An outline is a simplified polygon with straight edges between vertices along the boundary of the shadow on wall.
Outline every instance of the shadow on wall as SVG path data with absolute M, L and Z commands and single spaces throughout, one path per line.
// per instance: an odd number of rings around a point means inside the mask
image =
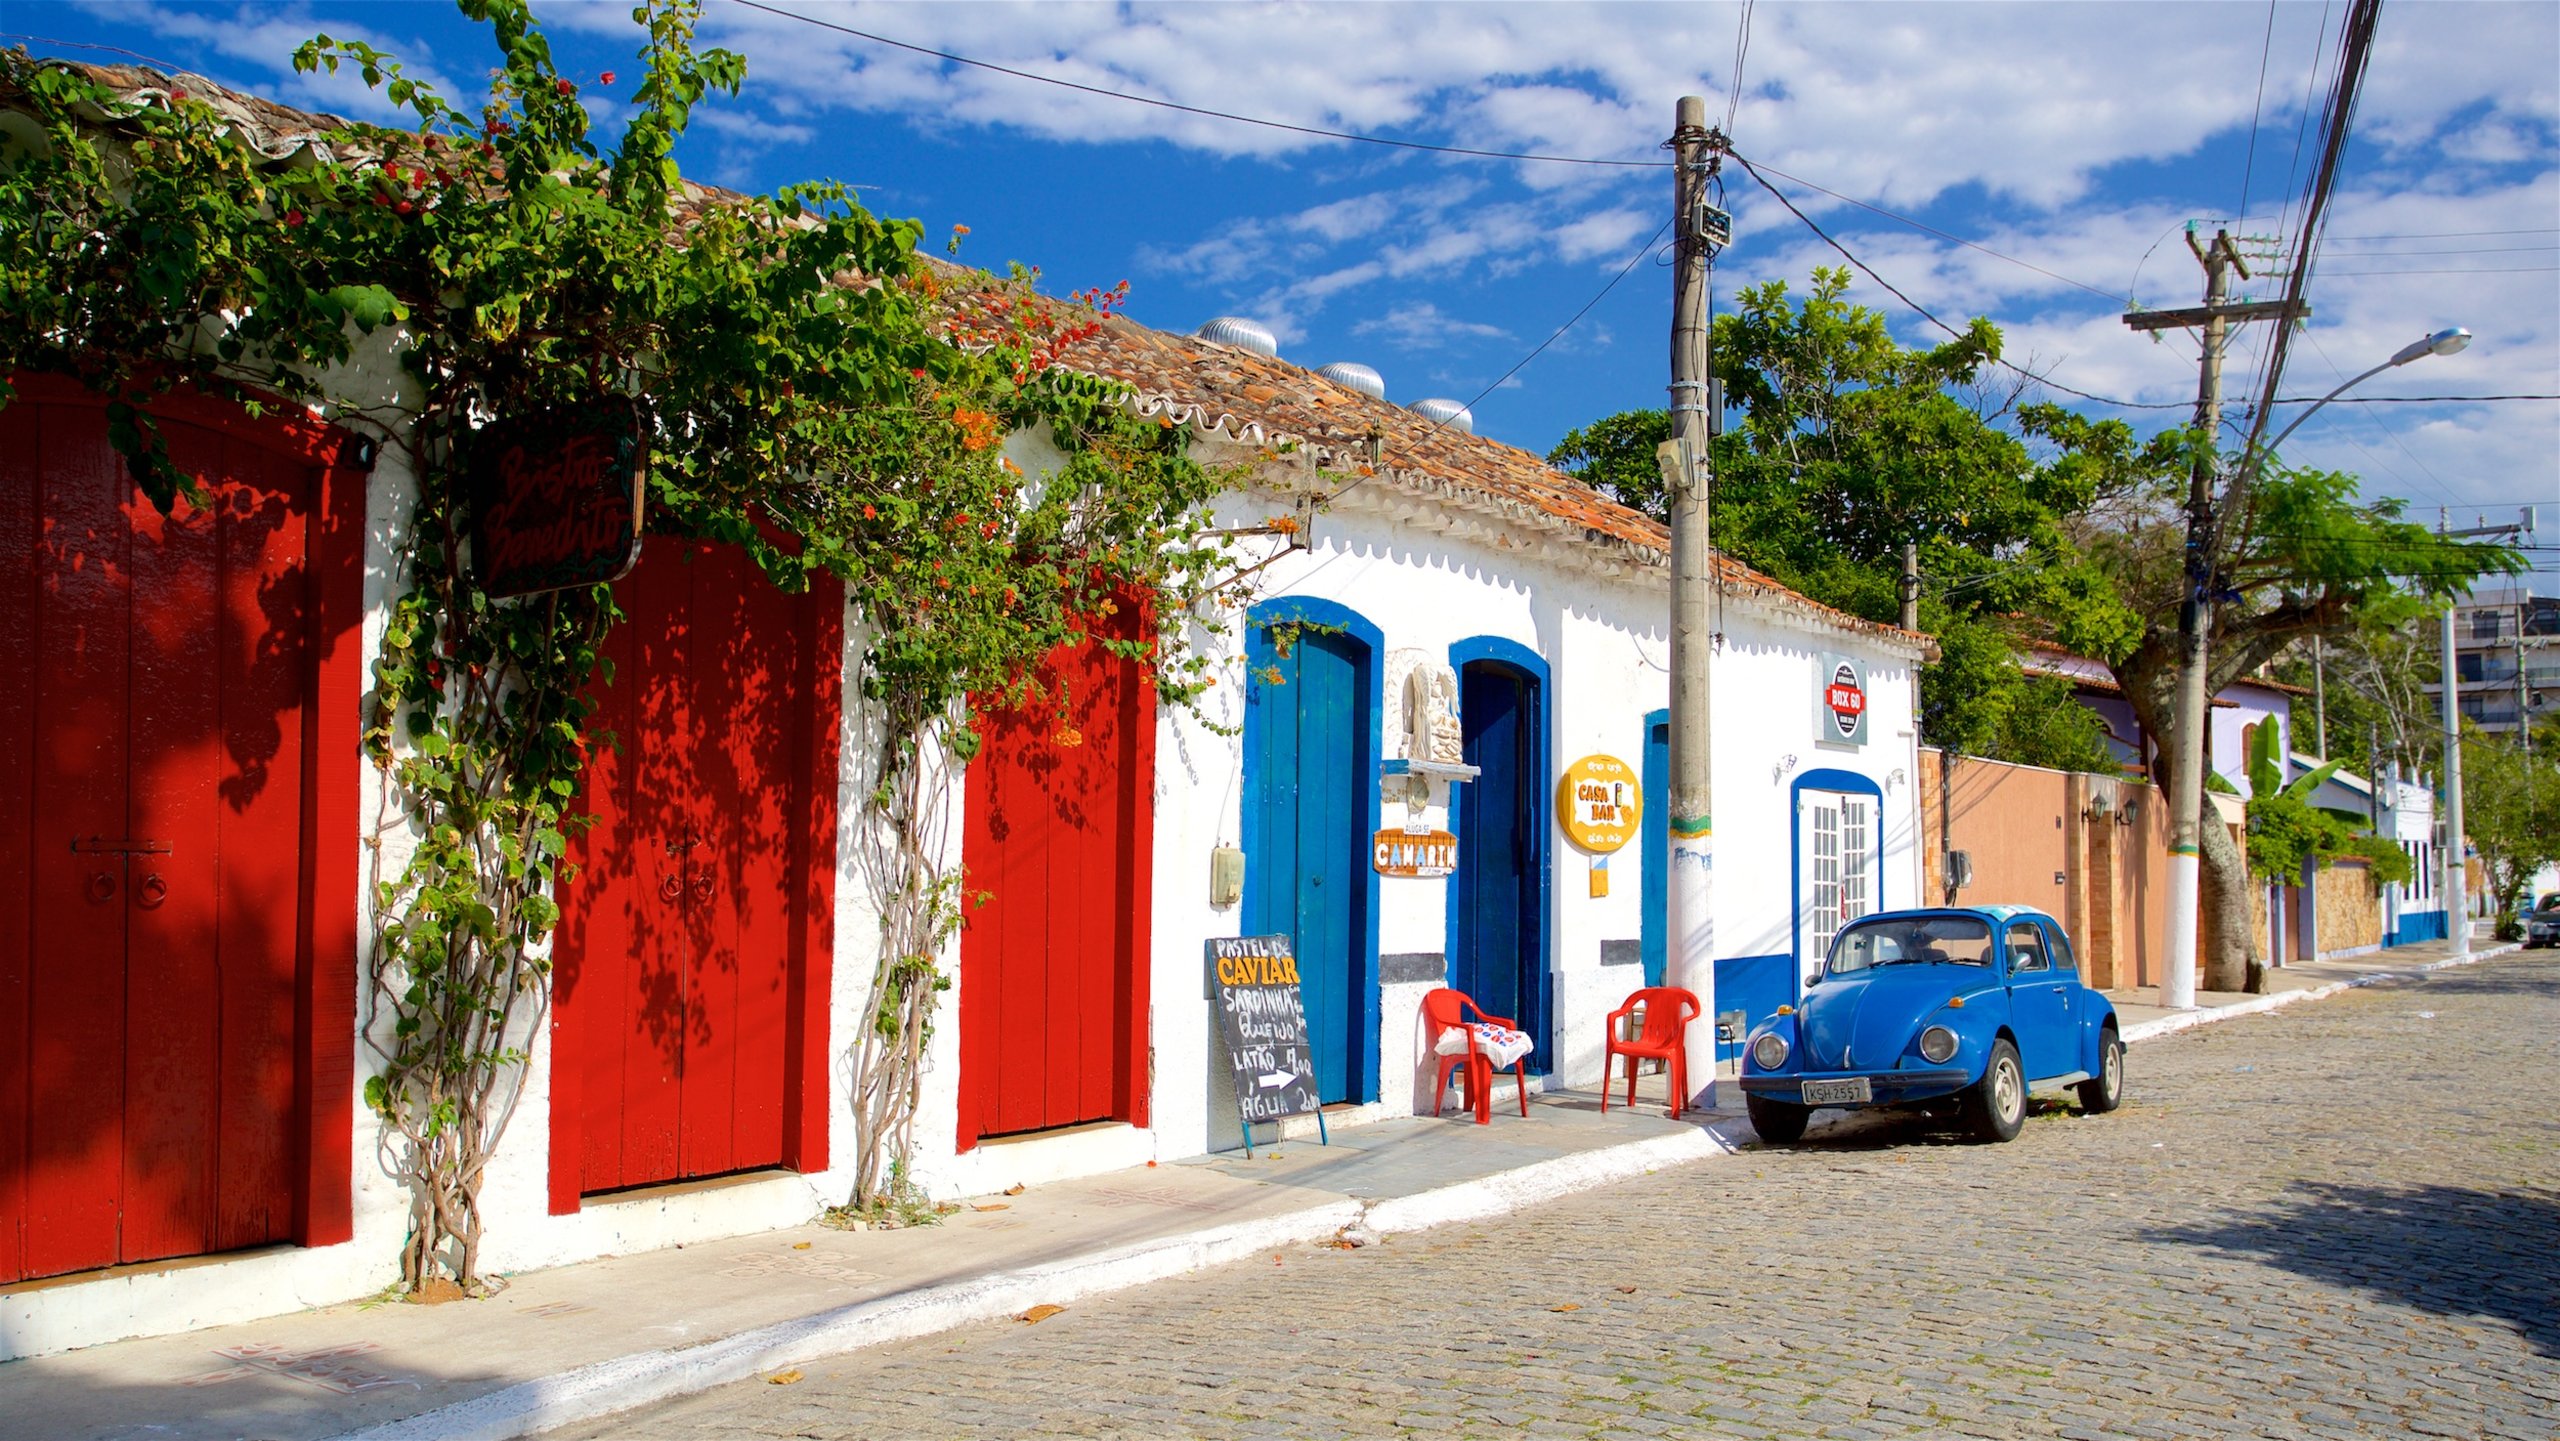
M 2302 1277 L 2449 1317 L 2478 1317 L 2505 1323 L 2545 1357 L 2560 1356 L 2560 1313 L 2551 1302 L 2560 1291 L 2560 1259 L 2549 1243 L 2560 1231 L 2560 1192 L 2545 1190 L 2482 1191 L 2446 1186 L 2399 1188 L 2303 1182 L 2263 1213 L 2154 1229 L 2146 1237 L 2252 1258 Z

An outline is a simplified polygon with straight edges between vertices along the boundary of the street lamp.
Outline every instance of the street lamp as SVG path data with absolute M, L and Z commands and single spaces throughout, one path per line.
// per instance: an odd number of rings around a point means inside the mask
M 2348 389 L 2385 370 L 2405 365 L 2429 356 L 2449 356 L 2467 347 L 2472 337 L 2467 328 L 2457 326 L 2441 330 L 2403 347 L 2384 362 L 2343 382 L 2302 412 L 2263 449 L 2271 452 L 2277 450 L 2285 439 L 2314 413 Z
M 2199 856 L 2194 852 L 2205 805 L 2201 790 L 2206 706 L 2202 634 L 2181 667 L 2177 736 L 2176 791 L 2172 796 L 2173 836 L 2168 882 L 2168 944 L 2160 1004 L 2167 1009 L 2186 1010 L 2195 1008 L 2200 897 Z M 2272 442 L 2249 449 L 2223 505 L 2228 514 L 2254 479 L 2260 464 L 2312 415 L 2352 387 L 2381 372 L 2432 355 L 2452 355 L 2467 346 L 2472 336 L 2466 328 L 2451 326 L 2403 347 L 2382 363 L 2344 381 L 2294 418 Z M 2458 753 L 2448 748 L 2451 820 L 2459 820 Z M 2459 902 L 2460 871 L 2452 871 L 2452 899 Z M 2447 638 L 2451 635 L 2451 610 L 2445 620 Z M 2449 716 L 2451 675 L 2448 661 L 2447 682 Z

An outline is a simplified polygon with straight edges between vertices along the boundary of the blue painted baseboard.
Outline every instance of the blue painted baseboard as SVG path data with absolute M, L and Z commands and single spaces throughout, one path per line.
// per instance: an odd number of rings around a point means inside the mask
M 2402 912 L 2385 944 L 2395 946 L 2444 939 L 2449 935 L 2446 912 L 2437 910 L 2424 912 Z
M 1720 1011 L 1742 1010 L 1745 1014 L 1744 1034 L 1775 1015 L 1778 1006 L 1792 1004 L 1798 991 L 1794 956 L 1783 954 L 1717 959 L 1715 1007 Z M 1719 1043 L 1717 1051 L 1720 1060 L 1740 1055 L 1741 1043 Z M 1712 1024 L 1713 1017 L 1706 1017 L 1701 1023 Z

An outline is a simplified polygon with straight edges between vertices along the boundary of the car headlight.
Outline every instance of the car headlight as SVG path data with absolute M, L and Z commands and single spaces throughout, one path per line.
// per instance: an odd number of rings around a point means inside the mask
M 1753 1062 L 1761 1071 L 1776 1071 L 1785 1061 L 1788 1054 L 1788 1044 L 1782 1036 L 1773 1032 L 1763 1034 L 1753 1041 L 1751 1051 Z
M 1954 1055 L 1958 1047 L 1958 1039 L 1953 1031 L 1944 1026 L 1932 1025 L 1923 1031 L 1919 1039 L 1918 1048 L 1923 1058 L 1934 1064 L 1943 1063 Z

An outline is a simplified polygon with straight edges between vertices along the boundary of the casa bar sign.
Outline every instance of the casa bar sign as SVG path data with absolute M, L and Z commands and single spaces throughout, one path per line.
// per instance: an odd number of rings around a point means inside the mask
M 648 452 L 644 419 L 637 403 L 625 397 L 608 397 L 583 404 L 503 417 L 476 433 L 472 441 L 472 550 L 474 575 L 484 593 L 498 599 L 612 581 L 628 572 L 638 555 Z
M 1834 654 L 1819 655 L 1816 723 L 1820 744 L 1849 748 L 1863 747 L 1868 735 L 1867 713 L 1870 697 L 1863 665 L 1853 658 Z
M 1436 878 L 1452 875 L 1457 867 L 1456 837 L 1450 832 L 1439 830 L 1411 832 L 1398 827 L 1375 831 L 1373 838 L 1373 866 L 1382 876 L 1412 878 Z
M 1617 851 L 1636 837 L 1643 804 L 1638 773 L 1621 758 L 1597 753 L 1577 760 L 1567 767 L 1560 782 L 1558 812 L 1570 841 L 1582 851 L 1603 855 Z

